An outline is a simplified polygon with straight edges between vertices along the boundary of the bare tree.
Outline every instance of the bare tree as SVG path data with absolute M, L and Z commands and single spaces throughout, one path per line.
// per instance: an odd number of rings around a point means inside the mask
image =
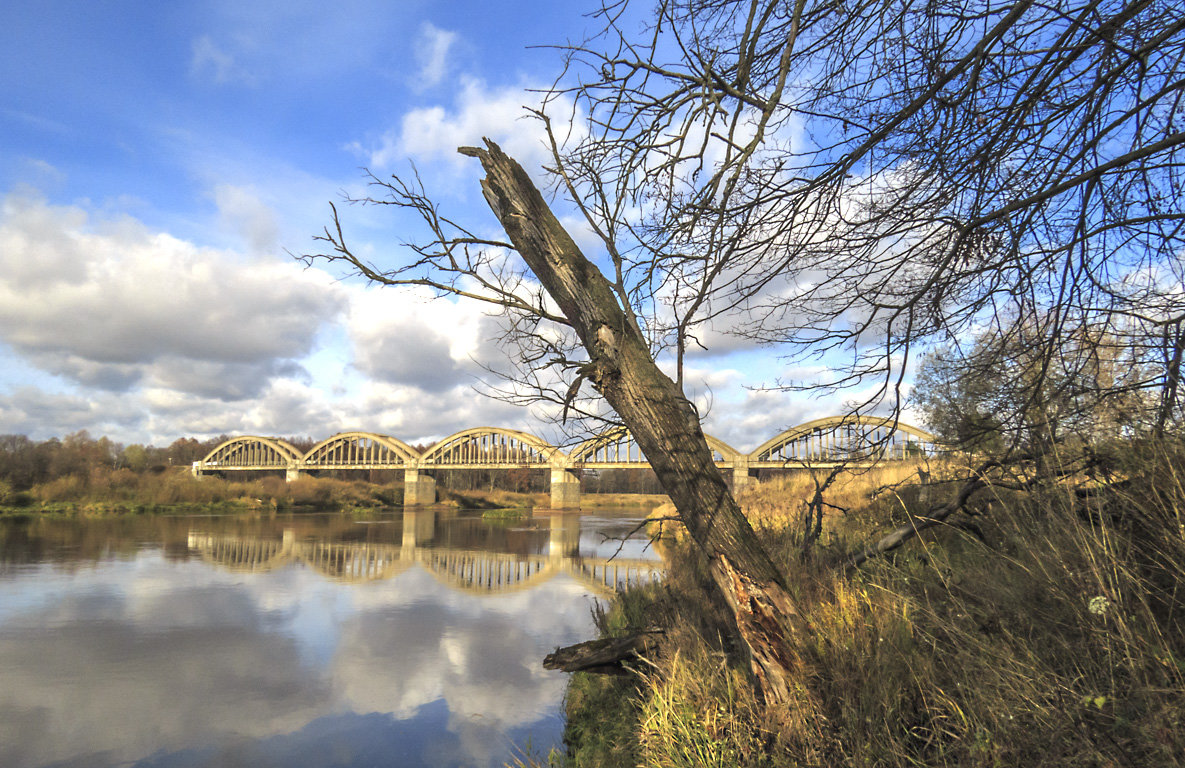
M 377 282 L 421 286 L 486 303 L 503 316 L 517 370 L 506 396 L 552 402 L 565 415 L 612 418 L 583 384 L 586 380 L 632 431 L 712 566 L 767 698 L 784 696 L 794 662 L 786 654 L 785 634 L 804 631 L 780 573 L 757 543 L 715 468 L 682 384 L 685 355 L 725 333 L 774 346 L 789 360 L 823 359 L 836 374 L 830 381 L 776 383 L 789 388 L 875 386 L 857 409 L 899 408 L 909 367 L 920 346 L 984 333 L 1000 317 L 1034 318 L 1027 336 L 1039 386 L 1064 340 L 1102 331 L 1165 352 L 1149 381 L 1160 390 L 1160 431 L 1177 418 L 1185 299 L 1182 281 L 1182 108 L 1185 19 L 1170 0 L 1033 2 L 861 0 L 852 3 L 761 0 L 660 0 L 645 14 L 631 0 L 607 0 L 597 13 L 603 32 L 581 45 L 562 49 L 566 66 L 535 109 L 552 151 L 547 176 L 557 200 L 574 208 L 602 247 L 587 257 L 577 249 L 524 171 L 494 145 L 462 151 L 481 159 L 487 200 L 510 239 L 494 240 L 442 214 L 417 178 L 372 179 L 379 189 L 368 200 L 415 210 L 432 231 L 428 242 L 411 245 L 413 258 L 375 266 L 352 252 L 337 220 L 323 235 L 329 252 L 313 257 L 336 261 Z M 673 382 L 656 367 L 664 359 L 674 364 Z
M 1052 451 L 1095 446 L 1154 432 L 1164 411 L 1166 369 L 1162 348 L 1150 349 L 1142 343 L 1159 341 L 1138 328 L 1121 337 L 1114 333 L 1064 334 L 1051 359 L 1040 342 L 1032 343 L 1030 336 L 1041 324 L 1021 318 L 1009 324 L 992 326 L 965 345 L 950 343 L 931 350 L 920 361 L 911 393 L 911 403 L 922 411 L 928 424 L 948 446 L 999 456 L 1011 447 L 1024 449 L 1029 455 L 1048 454 Z

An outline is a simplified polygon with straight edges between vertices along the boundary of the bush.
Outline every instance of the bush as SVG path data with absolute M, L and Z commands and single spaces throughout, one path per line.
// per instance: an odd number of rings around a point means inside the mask
M 66 502 L 73 502 L 81 500 L 86 496 L 87 484 L 83 478 L 75 475 L 67 475 L 33 487 L 30 492 L 36 500 L 43 503 Z

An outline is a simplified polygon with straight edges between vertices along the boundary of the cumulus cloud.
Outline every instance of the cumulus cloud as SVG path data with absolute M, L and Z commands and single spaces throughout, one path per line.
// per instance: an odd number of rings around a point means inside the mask
M 705 432 L 717 437 L 743 453 L 749 453 L 767 440 L 779 434 L 786 429 L 816 418 L 840 414 L 839 404 L 787 397 L 784 393 L 769 391 L 748 391 L 737 401 L 716 403 L 704 424 Z
M 343 308 L 342 292 L 322 273 L 279 260 L 244 259 L 235 254 L 203 248 L 147 228 L 132 219 L 91 225 L 86 211 L 72 207 L 55 207 L 37 199 L 8 197 L 0 217 L 0 338 L 40 368 L 86 385 L 113 390 L 126 390 L 138 383 L 153 383 L 191 392 L 233 398 L 260 391 L 273 376 L 292 374 L 294 361 L 309 353 L 319 327 Z
M 488 340 L 485 336 L 490 333 L 484 309 L 474 302 L 435 299 L 426 291 L 407 288 L 399 290 L 372 288 L 353 292 L 345 322 L 355 351 L 355 364 L 360 371 L 379 382 L 411 385 L 428 392 L 438 393 L 458 385 L 471 383 L 479 368 L 471 362 Z
M 538 433 L 540 425 L 531 415 L 528 409 L 479 395 L 467 386 L 460 386 L 437 393 L 427 393 L 404 387 L 369 381 L 361 390 L 352 411 L 342 413 L 344 428 L 366 429 L 393 435 L 407 442 L 436 440 L 466 428 L 481 426 L 498 426 Z
M 143 415 L 136 403 L 114 393 L 100 392 L 87 396 L 45 392 L 35 387 L 27 386 L 6 394 L 0 394 L 0 433 L 29 435 L 41 438 L 87 430 L 96 435 L 120 435 L 135 431 L 139 428 Z

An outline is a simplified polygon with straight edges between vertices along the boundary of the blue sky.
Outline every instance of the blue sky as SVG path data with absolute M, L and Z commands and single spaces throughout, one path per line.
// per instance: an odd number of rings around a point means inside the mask
M 0 429 L 41 439 L 85 429 L 124 442 L 167 444 L 178 437 L 252 433 L 323 437 L 348 429 L 379 431 L 414 443 L 483 424 L 546 432 L 536 413 L 475 395 L 474 382 L 500 350 L 489 343 L 492 322 L 480 308 L 366 285 L 318 267 L 306 269 L 289 255 L 314 249 L 311 237 L 330 221 L 328 202 L 363 189 L 362 166 L 383 175 L 416 164 L 434 194 L 453 210 L 487 222 L 476 163 L 456 155 L 455 147 L 490 135 L 528 166 L 543 159 L 538 132 L 521 111 L 536 100 L 527 90 L 551 84 L 560 65 L 560 53 L 536 46 L 579 40 L 591 26 L 579 3 L 403 2 L 249 2 L 46 2 L 8 7 L 0 38 Z M 745 451 L 792 424 L 838 411 L 838 404 L 749 388 L 789 375 L 769 350 L 736 347 L 699 356 L 689 377 L 693 394 L 712 401 L 707 430 Z M 386 211 L 350 208 L 345 220 L 360 252 L 394 257 L 409 225 Z

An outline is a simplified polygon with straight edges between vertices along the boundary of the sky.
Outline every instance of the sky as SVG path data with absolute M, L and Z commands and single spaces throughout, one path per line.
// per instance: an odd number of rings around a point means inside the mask
M 479 165 L 454 151 L 489 135 L 530 169 L 544 158 L 539 132 L 522 110 L 558 73 L 562 54 L 545 46 L 580 40 L 595 27 L 578 2 L 445 2 L 344 0 L 331 6 L 300 0 L 216 0 L 193 2 L 43 0 L 9 6 L 0 36 L 0 432 L 44 439 L 84 430 L 125 443 L 168 444 L 179 437 L 245 434 L 324 437 L 346 430 L 378 431 L 417 444 L 475 426 L 504 426 L 554 439 L 539 412 L 482 396 L 480 381 L 502 350 L 491 341 L 495 322 L 481 306 L 363 282 L 321 262 L 309 268 L 292 256 L 318 249 L 313 239 L 331 220 L 330 201 L 338 202 L 354 248 L 385 263 L 397 263 L 410 225 L 387 209 L 340 206 L 343 195 L 365 193 L 364 167 L 381 176 L 415 167 L 436 199 L 461 218 L 492 222 L 479 191 Z M 698 354 L 689 364 L 688 391 L 701 405 L 706 431 L 747 452 L 789 426 L 840 412 L 842 398 L 815 400 L 760 388 L 804 371 L 788 372 L 770 349 L 733 344 Z

